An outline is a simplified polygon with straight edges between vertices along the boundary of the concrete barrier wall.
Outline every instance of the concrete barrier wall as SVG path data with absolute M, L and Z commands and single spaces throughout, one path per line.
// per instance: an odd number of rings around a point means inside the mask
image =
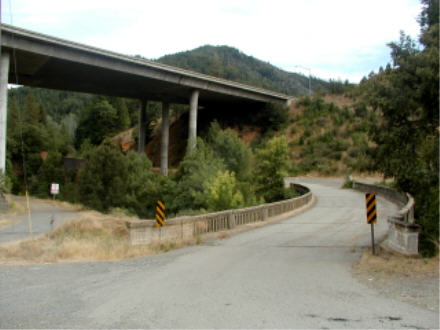
M 414 211 L 415 202 L 412 196 L 407 193 L 402 193 L 389 188 L 353 181 L 353 189 L 365 192 L 373 192 L 384 197 L 389 199 L 399 205 L 400 209 L 393 215 L 387 218 L 389 226 L 388 236 L 383 243 L 383 246 L 397 252 L 407 255 L 418 255 L 418 243 L 419 239 L 420 225 L 415 224 Z
M 302 185 L 294 184 L 296 190 L 304 194 L 302 196 L 283 201 L 240 209 L 224 211 L 193 216 L 187 216 L 174 218 L 167 220 L 165 226 L 160 229 L 155 226 L 156 220 L 146 220 L 130 221 L 126 223 L 129 233 L 130 241 L 132 245 L 143 244 L 149 244 L 160 241 L 163 242 L 170 241 L 191 239 L 205 234 L 230 230 L 248 224 L 265 221 L 269 219 L 295 210 L 311 202 L 312 198 L 312 194 L 308 188 Z

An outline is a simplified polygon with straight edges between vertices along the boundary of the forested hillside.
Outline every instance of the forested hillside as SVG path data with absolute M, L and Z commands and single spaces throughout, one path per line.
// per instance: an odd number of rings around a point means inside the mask
M 268 63 L 247 55 L 234 48 L 226 46 L 215 46 L 207 45 L 192 50 L 164 56 L 156 60 L 162 63 L 202 73 L 271 90 L 295 96 L 308 94 L 309 82 L 309 77 L 295 73 L 287 72 L 280 69 Z M 311 83 L 311 88 L 313 92 L 320 86 L 326 91 L 330 83 L 312 76 Z

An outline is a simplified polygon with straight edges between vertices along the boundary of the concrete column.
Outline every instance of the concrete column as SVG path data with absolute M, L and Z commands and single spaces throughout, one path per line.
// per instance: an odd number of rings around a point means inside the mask
M 169 103 L 167 102 L 163 102 L 162 105 L 162 120 L 161 135 L 162 139 L 161 144 L 161 175 L 166 177 L 167 175 L 168 177 L 168 157 L 169 135 Z
M 198 90 L 194 90 L 191 95 L 190 100 L 189 126 L 189 130 L 188 149 L 191 154 L 194 150 L 196 145 L 197 139 L 197 112 L 198 102 L 199 92 Z
M 145 124 L 146 120 L 146 110 L 147 102 L 146 100 L 142 100 L 139 112 L 139 120 L 138 149 L 138 153 L 143 153 L 145 148 L 145 140 L 146 128 Z
M 0 172 L 5 173 L 6 167 L 6 143 L 7 121 L 7 107 L 8 85 L 9 68 L 10 60 L 9 53 L 4 52 L 1 54 L 0 65 Z

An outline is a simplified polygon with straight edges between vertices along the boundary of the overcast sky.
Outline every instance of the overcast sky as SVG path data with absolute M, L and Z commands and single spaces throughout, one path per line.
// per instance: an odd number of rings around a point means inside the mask
M 284 70 L 298 72 L 308 75 L 310 69 L 312 75 L 325 79 L 348 79 L 352 82 L 357 82 L 371 71 L 390 62 L 389 49 L 385 44 L 399 39 L 399 31 L 403 30 L 416 39 L 419 33 L 417 20 L 421 7 L 418 0 L 182 0 L 126 0 L 120 1 L 100 0 L 2 0 L 2 22 L 54 36 L 129 55 L 138 54 L 150 59 L 173 53 L 192 49 L 206 44 L 234 46 L 246 54 L 271 63 Z

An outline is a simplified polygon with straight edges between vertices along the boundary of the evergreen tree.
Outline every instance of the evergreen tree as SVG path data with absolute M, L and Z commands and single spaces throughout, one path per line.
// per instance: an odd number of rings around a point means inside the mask
M 438 225 L 439 211 L 438 207 L 439 167 L 439 137 L 438 133 L 439 123 L 439 23 L 438 0 L 424 0 L 422 13 L 420 19 L 422 31 L 420 42 L 425 48 L 419 51 L 411 38 L 402 32 L 399 43 L 390 43 L 393 67 L 388 67 L 382 73 L 373 76 L 367 81 L 360 85 L 365 92 L 365 99 L 374 110 L 380 113 L 381 118 L 371 125 L 369 133 L 376 145 L 372 152 L 376 168 L 384 173 L 386 177 L 394 177 L 399 189 L 410 193 L 416 198 L 416 220 L 424 227 L 421 236 L 420 250 L 426 255 L 435 253 L 438 246 L 439 229 Z
M 128 167 L 127 161 L 121 151 L 114 146 L 107 143 L 91 152 L 88 160 L 80 170 L 78 178 L 80 198 L 80 202 L 87 206 L 106 213 L 111 207 L 124 207 L 125 203 L 127 171 Z
M 64 179 L 64 173 L 62 167 L 62 157 L 61 153 L 54 151 L 49 152 L 46 158 L 38 170 L 36 180 L 31 188 L 30 192 L 40 197 L 50 197 L 50 187 L 51 183 L 57 183 L 61 185 L 61 189 L 63 189 Z
M 23 121 L 27 124 L 31 125 L 46 124 L 46 115 L 43 108 L 41 104 L 37 102 L 34 94 L 31 90 L 26 96 L 23 108 Z
M 107 137 L 109 137 L 117 133 L 120 124 L 117 111 L 104 97 L 96 96 L 91 99 L 88 105 L 81 114 L 76 134 L 76 146 L 78 149 L 87 137 L 93 145 L 98 145 Z

